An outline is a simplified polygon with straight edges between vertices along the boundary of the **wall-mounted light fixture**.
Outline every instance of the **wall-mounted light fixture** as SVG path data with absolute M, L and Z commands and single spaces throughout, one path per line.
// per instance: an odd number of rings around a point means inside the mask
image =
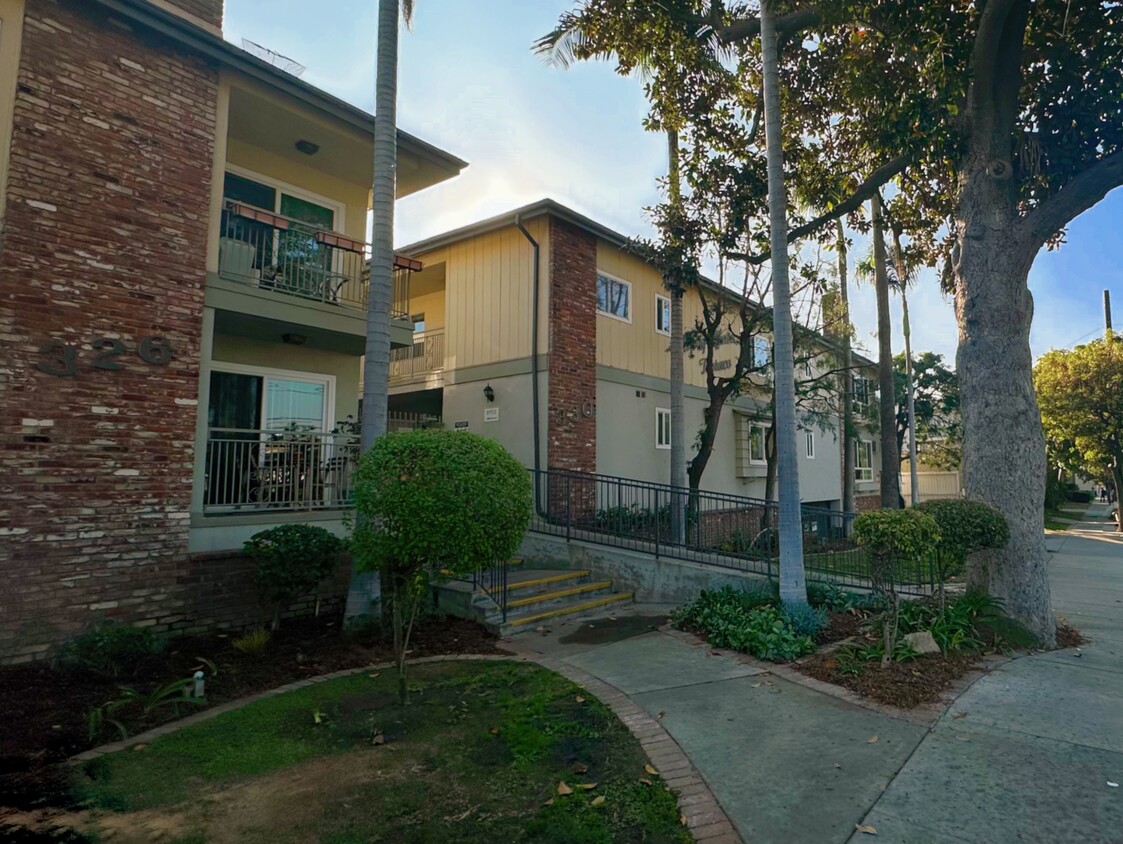
M 494 402 L 495 398 L 495 393 L 493 388 L 488 383 L 483 390 L 484 395 L 488 403 Z
M 282 337 L 283 342 L 288 344 L 300 346 L 306 342 L 307 338 L 305 335 L 290 333 L 284 333 Z
M 295 142 L 295 148 L 302 153 L 310 156 L 314 155 L 319 151 L 320 147 L 318 144 L 304 139 L 301 139 Z

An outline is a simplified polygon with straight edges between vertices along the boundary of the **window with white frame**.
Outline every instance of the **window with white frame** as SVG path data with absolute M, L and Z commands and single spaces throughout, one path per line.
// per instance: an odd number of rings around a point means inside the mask
M 869 409 L 873 387 L 872 382 L 868 379 L 858 376 L 852 376 L 852 398 L 853 410 L 866 413 Z
M 667 297 L 657 294 L 655 298 L 655 329 L 657 333 L 669 335 L 671 324 L 671 300 Z
M 752 342 L 753 357 L 752 361 L 754 369 L 761 370 L 765 369 L 769 366 L 771 353 L 771 344 L 768 338 L 763 336 L 755 336 Z
M 810 360 L 806 360 L 804 364 L 804 373 L 807 378 L 812 378 L 814 374 L 812 364 Z
M 749 444 L 749 462 L 752 464 L 767 464 L 766 443 L 766 426 L 754 423 L 750 425 L 748 430 Z
M 804 432 L 805 440 L 805 454 L 808 459 L 815 459 L 815 440 L 813 431 L 808 430 Z
M 330 414 L 334 398 L 335 376 L 229 364 L 216 365 L 211 374 L 208 421 L 210 427 L 224 429 L 283 431 L 289 430 L 324 431 L 330 428 Z
M 873 478 L 873 455 L 872 442 L 864 440 L 855 440 L 855 479 L 859 481 L 871 481 Z
M 671 413 L 669 409 L 660 408 L 656 408 L 655 423 L 656 421 L 655 446 L 659 449 L 669 449 L 671 446 Z
M 631 299 L 631 285 L 627 282 L 605 274 L 597 274 L 597 309 L 601 313 L 630 323 L 631 319 L 630 303 Z

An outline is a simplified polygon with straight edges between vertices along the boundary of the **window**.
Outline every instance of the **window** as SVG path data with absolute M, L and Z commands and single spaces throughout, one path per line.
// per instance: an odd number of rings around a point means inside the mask
M 857 376 L 852 376 L 852 384 L 853 410 L 860 412 L 866 412 L 869 408 L 872 390 L 872 382 L 868 379 Z
M 671 415 L 670 410 L 661 408 L 656 408 L 656 437 L 655 444 L 657 449 L 669 449 L 671 446 Z
M 804 363 L 804 371 L 805 377 L 809 378 L 813 378 L 814 374 L 812 365 L 810 359 Z
M 298 429 L 320 431 L 328 430 L 329 408 L 335 383 L 332 376 L 224 365 L 224 370 L 215 369 L 211 374 L 208 415 L 210 427 L 278 431 Z
M 631 286 L 629 283 L 604 274 L 598 274 L 597 281 L 597 307 L 599 312 L 626 322 L 631 322 L 630 303 Z
M 411 316 L 411 322 L 413 322 L 413 331 L 416 333 L 422 333 L 426 330 L 425 319 L 425 313 L 418 313 Z
M 752 424 L 749 428 L 749 462 L 755 464 L 763 464 L 767 463 L 766 449 L 766 430 L 765 426 L 757 424 Z
M 807 459 L 815 459 L 815 441 L 813 431 L 805 431 L 805 451 Z
M 753 338 L 752 344 L 753 356 L 752 362 L 754 369 L 761 370 L 765 369 L 769 366 L 771 351 L 771 344 L 768 338 L 763 336 L 758 336 Z
M 660 295 L 656 295 L 655 300 L 656 304 L 655 323 L 655 329 L 657 333 L 665 334 L 669 335 L 671 323 L 671 302 L 669 298 Z
M 859 481 L 871 481 L 873 478 L 873 465 L 872 442 L 863 440 L 855 440 L 855 479 Z

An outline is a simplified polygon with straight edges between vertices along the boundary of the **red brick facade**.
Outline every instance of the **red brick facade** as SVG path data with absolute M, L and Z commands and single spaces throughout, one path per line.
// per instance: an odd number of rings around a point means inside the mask
M 550 349 L 548 375 L 548 407 L 547 464 L 549 468 L 589 472 L 596 472 L 596 304 L 597 298 L 596 237 L 572 224 L 550 216 Z
M 75 0 L 27 0 L 0 265 L 0 431 L 4 453 L 0 490 L 0 562 L 6 582 L 0 602 L 0 661 L 33 659 L 98 617 L 145 622 L 167 629 L 183 627 L 197 565 L 187 559 L 208 215 L 217 102 L 217 68 L 159 37 L 106 20 L 106 11 Z M 150 337 L 160 337 L 174 350 L 171 361 L 161 365 L 158 349 L 142 359 L 139 348 Z M 180 6 L 217 9 L 220 3 L 180 0 Z
M 223 0 L 163 0 L 169 5 L 177 7 L 209 24 L 221 29 L 223 17 Z

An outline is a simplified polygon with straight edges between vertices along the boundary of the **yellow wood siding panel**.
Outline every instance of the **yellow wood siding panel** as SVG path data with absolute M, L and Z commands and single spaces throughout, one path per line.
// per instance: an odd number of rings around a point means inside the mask
M 426 265 L 445 263 L 445 297 L 444 320 L 447 369 L 457 369 L 528 357 L 531 350 L 531 325 L 533 251 L 528 241 L 512 226 L 415 256 Z M 545 217 L 525 223 L 527 228 L 540 245 L 540 260 L 543 277 L 548 263 L 548 235 Z M 542 343 L 546 337 L 547 290 L 543 282 L 540 306 Z

